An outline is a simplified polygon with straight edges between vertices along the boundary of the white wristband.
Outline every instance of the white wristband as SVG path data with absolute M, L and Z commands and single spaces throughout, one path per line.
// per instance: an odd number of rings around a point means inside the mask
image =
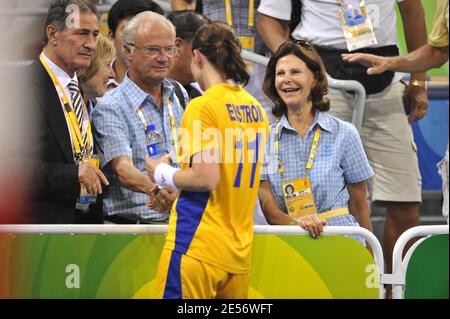
M 180 170 L 180 169 L 172 167 L 166 163 L 159 163 L 156 168 L 154 175 L 155 181 L 158 186 L 162 188 L 166 187 L 177 188 L 174 182 L 173 178 L 176 171 Z

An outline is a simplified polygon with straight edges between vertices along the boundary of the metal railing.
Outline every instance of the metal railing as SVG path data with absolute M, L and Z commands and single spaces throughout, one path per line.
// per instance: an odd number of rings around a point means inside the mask
M 339 80 L 332 78 L 327 74 L 328 82 L 328 86 L 335 89 L 345 91 L 350 91 L 354 92 L 354 97 L 353 97 L 355 101 L 354 106 L 352 117 L 352 122 L 355 126 L 359 133 L 361 133 L 362 126 L 364 114 L 366 94 L 365 90 L 362 84 L 357 81 L 351 80 Z

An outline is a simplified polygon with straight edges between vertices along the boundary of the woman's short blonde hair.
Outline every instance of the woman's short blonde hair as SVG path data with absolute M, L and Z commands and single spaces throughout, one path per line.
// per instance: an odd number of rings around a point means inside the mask
M 91 78 L 97 73 L 101 66 L 101 65 L 105 59 L 113 59 L 116 54 L 115 48 L 112 42 L 105 35 L 99 34 L 96 48 L 90 66 L 86 69 L 82 69 L 78 71 L 78 77 L 81 82 L 87 81 Z

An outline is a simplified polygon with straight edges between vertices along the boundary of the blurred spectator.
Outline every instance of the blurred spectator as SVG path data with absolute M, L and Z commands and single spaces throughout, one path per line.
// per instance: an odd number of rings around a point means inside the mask
M 23 92 L 28 92 L 29 86 L 25 85 L 29 80 L 29 76 L 23 72 L 22 67 L 8 66 L 0 57 L 0 95 L 2 98 L 0 101 L 0 191 L 2 195 L 0 198 L 0 224 L 9 224 L 28 223 L 25 214 L 30 209 L 23 199 L 28 197 L 32 181 L 20 164 L 19 158 L 22 153 L 34 144 L 33 136 L 28 135 L 33 129 L 32 115 L 29 109 L 30 105 L 35 105 L 35 101 L 27 94 L 23 94 Z M 1 47 L 6 46 L 6 41 Z
M 101 97 L 106 93 L 108 81 L 114 78 L 115 74 L 112 68 L 112 62 L 115 56 L 115 49 L 113 43 L 107 38 L 101 34 L 99 34 L 97 45 L 90 67 L 86 69 L 81 70 L 78 74 L 84 100 L 90 115 L 97 102 L 97 98 Z
M 282 45 L 274 54 L 269 62 L 264 83 L 264 91 L 275 103 L 274 114 L 282 118 L 273 125 L 266 149 L 265 164 L 261 178 L 260 199 L 262 209 L 269 223 L 289 225 L 296 224 L 295 218 L 288 216 L 294 212 L 306 216 L 299 220 L 298 224 L 310 232 L 311 236 L 317 237 L 321 234 L 325 220 L 328 226 L 361 226 L 372 231 L 366 194 L 366 181 L 373 173 L 363 149 L 361 140 L 354 126 L 325 113 L 330 107 L 329 101 L 325 96 L 328 90 L 327 78 L 322 61 L 310 44 L 305 42 L 289 41 Z M 303 196 L 303 206 L 296 206 L 299 196 Z M 296 199 L 292 199 L 295 188 Z M 312 190 L 313 198 L 303 194 L 311 194 Z M 315 205 L 317 209 L 308 209 Z

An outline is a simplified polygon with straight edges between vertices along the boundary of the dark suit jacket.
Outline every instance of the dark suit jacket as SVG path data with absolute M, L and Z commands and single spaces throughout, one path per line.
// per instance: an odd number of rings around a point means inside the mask
M 80 191 L 80 185 L 78 179 L 78 167 L 74 161 L 73 157 L 70 137 L 65 117 L 57 92 L 51 79 L 40 61 L 36 59 L 30 67 L 32 83 L 30 90 L 33 97 L 30 106 L 33 121 L 32 132 L 33 144 L 27 148 L 27 171 L 30 181 L 32 190 L 29 208 L 25 214 L 29 223 L 37 223 L 60 224 L 80 222 L 74 219 L 76 211 L 75 207 Z

